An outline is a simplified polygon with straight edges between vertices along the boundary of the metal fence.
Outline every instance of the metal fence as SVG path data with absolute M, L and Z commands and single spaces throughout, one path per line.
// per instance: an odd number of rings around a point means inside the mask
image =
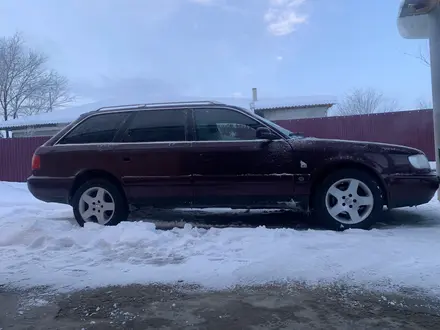
M 25 138 L 6 138 L 0 139 L 0 181 L 24 182 L 31 173 L 31 162 L 34 151 L 41 145 L 49 139 L 46 137 L 27 137 Z
M 278 124 L 292 131 L 303 133 L 307 136 L 338 139 L 379 142 L 403 145 L 416 148 L 424 151 L 430 160 L 435 160 L 435 151 L 433 127 L 433 115 L 432 110 L 420 110 L 418 111 L 407 111 L 354 116 L 315 118 L 306 119 L 277 121 Z
M 433 131 L 433 123 L 432 110 L 422 110 L 418 111 L 411 111 L 380 114 L 340 117 L 331 117 L 307 119 L 276 121 L 282 126 L 295 132 L 300 132 L 307 136 L 340 139 L 381 142 L 410 146 L 424 151 L 431 161 L 435 159 Z M 28 137 L 22 138 L 0 139 L 0 181 L 24 182 L 31 173 L 31 158 L 37 147 L 47 141 L 48 137 Z

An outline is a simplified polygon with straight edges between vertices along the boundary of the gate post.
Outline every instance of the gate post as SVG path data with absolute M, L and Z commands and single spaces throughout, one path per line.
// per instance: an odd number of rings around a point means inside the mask
M 436 163 L 437 173 L 440 174 L 440 6 L 438 5 L 428 14 L 429 24 L 429 34 L 430 56 L 431 67 L 432 87 L 433 111 L 434 134 L 436 153 Z M 440 194 L 439 196 L 438 195 L 440 201 Z
M 410 39 L 428 39 L 430 47 L 431 77 L 432 81 L 433 117 L 436 164 L 437 175 L 440 175 L 440 0 L 401 0 L 401 4 L 398 16 L 398 28 L 402 37 Z M 439 190 L 437 196 L 440 202 L 440 192 Z

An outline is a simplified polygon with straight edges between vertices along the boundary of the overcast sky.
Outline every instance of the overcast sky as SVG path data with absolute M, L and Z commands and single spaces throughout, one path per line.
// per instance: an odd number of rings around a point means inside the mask
M 102 98 L 120 93 L 124 94 L 212 96 L 251 95 L 251 87 L 258 87 L 260 95 L 274 97 L 319 95 L 328 94 L 340 96 L 355 87 L 374 87 L 399 100 L 404 106 L 411 107 L 418 98 L 430 99 L 430 71 L 414 58 L 404 53 L 418 54 L 419 47 L 427 51 L 426 42 L 401 39 L 397 31 L 396 20 L 400 0 L 153 0 L 0 0 L 0 35 L 9 35 L 21 30 L 29 43 L 50 55 L 50 64 L 69 78 L 75 91 L 87 97 Z

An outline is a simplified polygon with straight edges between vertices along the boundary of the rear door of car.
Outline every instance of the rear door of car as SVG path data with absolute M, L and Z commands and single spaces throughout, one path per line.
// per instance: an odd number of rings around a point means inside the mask
M 188 118 L 189 110 L 178 108 L 171 109 L 143 110 L 134 113 L 127 124 L 125 129 L 118 138 L 118 160 L 121 171 L 122 180 L 127 196 L 131 203 L 158 207 L 185 206 L 191 203 L 192 197 L 190 157 L 191 142 L 187 142 L 188 130 Z
M 113 151 L 118 147 L 114 142 L 116 136 L 130 117 L 130 112 L 116 112 L 104 113 L 98 112 L 79 121 L 68 130 L 58 136 L 48 144 L 39 148 L 38 152 L 44 165 L 38 174 L 42 176 L 51 176 L 57 178 L 68 178 L 72 180 L 76 175 L 83 171 L 94 170 L 104 171 L 120 179 L 118 167 L 113 165 L 117 160 Z
M 253 118 L 239 111 L 229 108 L 200 108 L 193 110 L 193 121 L 192 138 L 194 142 L 192 151 L 193 159 L 194 206 L 272 205 L 277 202 L 290 201 L 293 197 L 294 189 L 292 149 L 289 143 L 281 137 L 272 141 L 257 139 L 256 134 L 257 128 L 266 126 Z

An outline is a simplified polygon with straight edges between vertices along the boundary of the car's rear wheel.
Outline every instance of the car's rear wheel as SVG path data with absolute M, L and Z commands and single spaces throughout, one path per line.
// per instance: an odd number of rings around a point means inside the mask
M 370 229 L 372 225 L 378 221 L 382 213 L 384 204 L 383 193 L 376 179 L 364 171 L 351 169 L 340 170 L 329 175 L 317 189 L 314 203 L 317 219 L 322 224 L 326 227 L 333 230 L 342 230 L 351 228 Z
M 80 186 L 74 194 L 72 200 L 72 205 L 75 217 L 79 225 L 83 227 L 86 222 L 92 222 L 107 226 L 117 225 L 119 222 L 127 220 L 128 216 L 128 208 L 125 198 L 116 186 L 105 180 L 95 179 L 86 182 Z

